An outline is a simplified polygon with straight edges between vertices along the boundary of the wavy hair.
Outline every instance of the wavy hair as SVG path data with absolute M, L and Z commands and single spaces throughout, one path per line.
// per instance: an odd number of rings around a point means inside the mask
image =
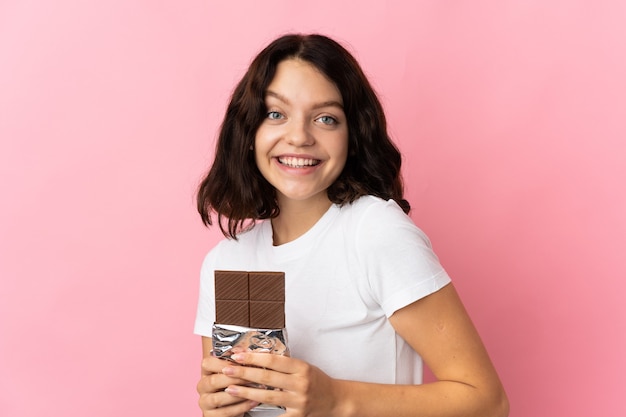
M 239 233 L 254 226 L 256 220 L 278 217 L 280 211 L 273 186 L 265 180 L 256 165 L 253 149 L 256 131 L 266 116 L 265 92 L 273 78 L 279 63 L 287 59 L 300 59 L 314 66 L 336 85 L 342 96 L 348 128 L 348 158 L 341 174 L 327 190 L 329 200 L 343 206 L 365 195 L 373 195 L 386 200 L 394 199 L 407 214 L 411 206 L 403 197 L 403 184 L 401 176 L 401 154 L 388 135 L 386 120 L 381 103 L 355 58 L 337 42 L 325 36 L 317 34 L 289 34 L 274 40 L 254 58 L 247 71 L 234 90 L 219 132 L 214 162 L 199 186 L 197 197 L 197 208 L 205 225 L 213 225 L 212 212 L 216 213 L 219 226 L 224 235 L 236 239 Z

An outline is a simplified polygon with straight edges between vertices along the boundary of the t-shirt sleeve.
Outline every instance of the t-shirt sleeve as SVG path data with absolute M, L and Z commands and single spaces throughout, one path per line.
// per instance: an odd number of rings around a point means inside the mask
M 212 337 L 212 327 L 215 319 L 214 272 L 215 258 L 219 245 L 207 254 L 203 261 L 200 273 L 199 298 L 197 306 L 197 310 L 194 328 L 194 333 L 201 336 Z
M 360 258 L 359 262 L 363 267 L 369 292 L 385 313 L 389 317 L 396 311 L 418 300 L 439 290 L 450 282 L 450 278 L 440 263 L 431 246 L 430 240 L 413 222 L 394 201 L 390 200 L 386 202 L 382 201 L 367 208 L 357 228 L 357 253 Z

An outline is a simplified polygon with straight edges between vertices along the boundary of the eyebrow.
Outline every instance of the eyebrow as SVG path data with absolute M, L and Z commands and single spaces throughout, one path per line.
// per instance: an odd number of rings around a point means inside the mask
M 336 107 L 343 110 L 343 104 L 335 100 L 326 101 L 314 104 L 312 108 L 317 109 L 327 107 Z M 269 90 L 266 91 L 266 96 L 270 96 L 275 98 L 287 104 L 291 104 L 289 100 L 284 96 L 276 92 Z

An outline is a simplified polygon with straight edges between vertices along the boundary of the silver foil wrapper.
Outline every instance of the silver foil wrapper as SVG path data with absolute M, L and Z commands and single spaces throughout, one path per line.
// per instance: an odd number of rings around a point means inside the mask
M 286 329 L 257 329 L 240 326 L 218 324 L 214 324 L 212 330 L 212 339 L 213 355 L 220 358 L 229 360 L 234 362 L 231 357 L 233 354 L 245 352 L 261 352 L 280 355 L 289 356 L 289 352 Z M 281 407 L 266 404 L 262 404 L 252 410 L 254 416 L 254 410 L 268 410 L 272 409 L 281 410 Z M 275 388 L 263 385 L 254 384 L 249 385 L 256 388 L 271 389 Z

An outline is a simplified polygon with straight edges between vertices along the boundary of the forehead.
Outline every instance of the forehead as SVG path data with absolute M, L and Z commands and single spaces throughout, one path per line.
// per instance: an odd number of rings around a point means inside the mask
M 342 104 L 342 96 L 336 84 L 311 63 L 298 59 L 288 59 L 278 63 L 274 77 L 268 86 L 265 92 L 266 97 L 272 96 L 289 101 L 294 100 L 327 101 L 335 101 Z

